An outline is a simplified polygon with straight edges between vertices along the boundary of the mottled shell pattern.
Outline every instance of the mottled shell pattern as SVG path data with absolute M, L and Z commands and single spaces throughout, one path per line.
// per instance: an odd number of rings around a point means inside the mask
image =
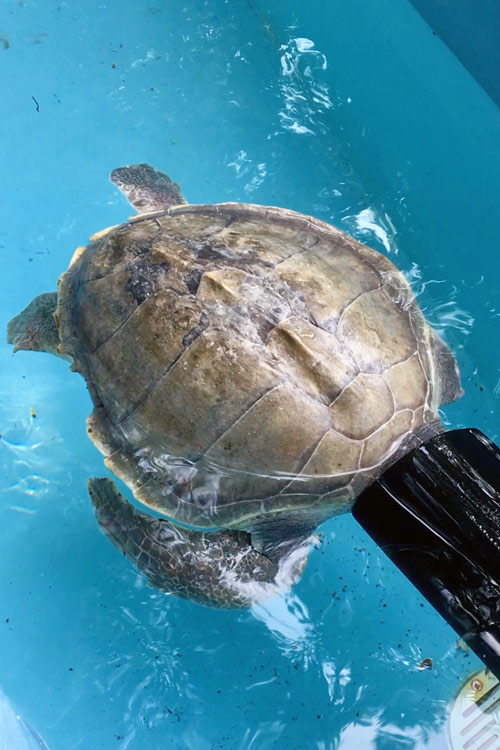
M 349 510 L 355 498 L 392 460 L 438 422 L 438 406 L 456 396 L 457 371 L 454 357 L 425 321 L 406 279 L 387 258 L 325 223 L 289 210 L 228 202 L 215 205 L 182 205 L 136 218 L 93 237 L 90 245 L 77 249 L 68 271 L 60 279 L 57 318 L 61 340 L 60 353 L 73 357 L 73 368 L 85 376 L 95 407 L 88 421 L 88 433 L 105 456 L 106 465 L 129 485 L 137 499 L 173 519 L 199 528 L 246 527 L 263 515 L 307 511 L 318 519 Z

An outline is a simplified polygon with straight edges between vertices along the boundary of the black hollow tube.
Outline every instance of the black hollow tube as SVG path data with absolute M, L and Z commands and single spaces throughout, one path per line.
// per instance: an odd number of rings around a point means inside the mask
M 355 518 L 374 540 L 495 675 L 500 680 L 500 449 L 476 428 L 440 433 L 397 461 L 357 499 L 353 512 Z

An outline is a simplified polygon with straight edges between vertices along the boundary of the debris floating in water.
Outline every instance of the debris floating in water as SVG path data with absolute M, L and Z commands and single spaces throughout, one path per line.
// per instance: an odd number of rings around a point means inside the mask
M 36 106 L 36 111 L 39 112 L 40 110 L 40 106 L 37 100 L 33 95 L 32 98 Z
M 432 669 L 433 665 L 433 660 L 429 657 L 427 657 L 420 662 L 418 669 L 421 671 L 428 669 Z

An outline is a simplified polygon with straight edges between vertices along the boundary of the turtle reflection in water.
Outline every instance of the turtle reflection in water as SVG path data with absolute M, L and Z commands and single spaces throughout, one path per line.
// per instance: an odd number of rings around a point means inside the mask
M 101 529 L 156 587 L 205 604 L 222 607 L 245 607 L 281 591 L 298 579 L 305 565 L 311 533 L 324 519 L 350 510 L 357 495 L 403 453 L 441 429 L 437 408 L 462 394 L 456 363 L 449 349 L 426 322 L 402 273 L 385 257 L 324 222 L 281 208 L 235 203 L 188 205 L 170 178 L 145 164 L 114 169 L 110 179 L 123 191 L 139 214 L 123 224 L 93 235 L 89 245 L 77 249 L 55 292 L 39 296 L 9 324 L 8 339 L 16 348 L 48 351 L 68 359 L 86 381 L 95 407 L 88 419 L 88 434 L 105 457 L 106 466 L 129 486 L 137 500 L 162 514 L 162 520 L 141 512 L 121 495 L 111 479 L 91 479 L 88 486 Z

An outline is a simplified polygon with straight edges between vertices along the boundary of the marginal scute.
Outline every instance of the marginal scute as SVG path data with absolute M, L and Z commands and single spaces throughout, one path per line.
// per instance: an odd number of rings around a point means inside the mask
M 107 235 L 112 232 L 112 230 L 116 228 L 119 225 L 114 225 L 101 230 L 100 230 L 96 232 L 91 235 L 90 240 L 92 242 L 94 242 L 100 239 L 101 239 Z
M 103 423 L 102 416 L 98 414 L 97 409 L 94 409 L 87 418 L 86 423 L 88 436 L 101 453 L 106 457 L 113 453 L 113 448 L 109 440 L 109 426 L 107 430 Z
M 74 289 L 75 285 L 71 267 L 67 272 L 60 275 L 58 282 L 58 302 L 56 310 L 54 314 L 59 333 L 60 343 L 57 350 L 60 355 L 74 357 L 73 338 L 73 317 L 75 305 L 74 304 Z M 79 265 L 77 260 L 75 265 Z
M 135 498 L 149 507 L 165 515 L 171 514 L 181 522 L 188 519 L 188 522 L 193 525 L 198 525 L 206 527 L 210 525 L 207 521 L 203 522 L 203 513 L 198 516 L 191 508 L 189 514 L 184 515 L 180 510 L 181 501 L 173 495 L 165 481 L 159 481 L 151 479 L 142 484 L 134 485 L 134 494 Z M 128 469 L 124 461 L 123 466 Z M 176 506 L 180 509 L 176 511 Z
M 124 450 L 116 450 L 105 457 L 104 462 L 107 468 L 126 483 L 131 489 L 137 498 L 141 486 L 148 480 L 143 478 L 137 463 L 137 456 L 133 456 Z
M 456 400 L 463 394 L 457 362 L 454 356 L 444 341 L 435 330 L 430 329 L 431 337 L 431 347 L 433 355 L 435 367 L 440 376 L 438 380 L 437 396 L 438 404 L 447 404 Z
M 330 516 L 338 515 L 347 513 L 351 511 L 354 503 L 354 499 L 350 483 L 348 487 L 333 490 L 330 492 L 324 494 L 321 498 L 321 504 L 324 509 L 328 509 Z
M 75 250 L 69 264 L 69 268 L 70 268 L 78 262 L 87 248 L 87 246 L 78 246 Z
M 394 402 L 389 387 L 382 376 L 361 373 L 346 387 L 330 407 L 331 426 L 340 433 L 351 439 L 362 440 L 391 419 L 394 412 Z

